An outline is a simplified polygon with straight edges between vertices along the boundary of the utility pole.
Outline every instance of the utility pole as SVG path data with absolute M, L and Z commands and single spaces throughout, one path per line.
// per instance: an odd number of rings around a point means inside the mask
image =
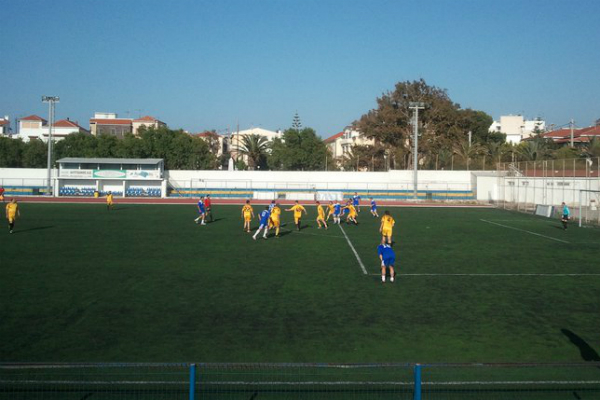
M 421 102 L 409 102 L 409 109 L 413 110 L 414 118 L 414 146 L 413 150 L 414 184 L 414 192 L 413 196 L 416 201 L 418 198 L 418 118 L 419 110 L 425 109 L 425 103 Z
M 52 175 L 52 147 L 54 118 L 55 104 L 60 100 L 58 96 L 42 96 L 42 101 L 49 104 L 49 122 L 48 120 L 49 128 L 48 142 L 47 167 L 47 195 L 52 195 Z
M 573 148 L 574 146 L 574 121 L 572 118 L 570 121 L 570 147 Z

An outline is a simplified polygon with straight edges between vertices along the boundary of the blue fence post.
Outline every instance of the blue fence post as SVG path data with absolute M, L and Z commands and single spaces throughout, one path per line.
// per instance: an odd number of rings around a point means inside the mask
M 421 400 L 421 365 L 419 364 L 415 364 L 414 369 L 414 394 L 413 399 L 416 400 Z
M 196 367 L 195 363 L 190 365 L 189 380 L 189 400 L 195 400 L 195 385 L 196 371 Z

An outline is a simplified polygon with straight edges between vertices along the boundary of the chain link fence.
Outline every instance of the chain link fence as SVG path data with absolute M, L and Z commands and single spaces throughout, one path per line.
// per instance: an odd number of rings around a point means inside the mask
M 533 213 L 538 205 L 554 206 L 555 216 L 562 211 L 561 203 L 566 203 L 569 207 L 574 218 L 584 223 L 600 224 L 600 212 L 598 211 L 600 198 L 600 158 L 586 158 L 584 159 L 573 159 L 519 162 L 498 164 L 498 177 L 499 199 L 498 204 L 501 208 Z

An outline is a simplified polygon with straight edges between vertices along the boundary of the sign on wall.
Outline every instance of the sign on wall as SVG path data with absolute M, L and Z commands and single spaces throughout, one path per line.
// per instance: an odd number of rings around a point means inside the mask
M 70 178 L 89 179 L 93 178 L 104 179 L 160 179 L 160 171 L 149 171 L 127 170 L 89 170 L 67 169 L 60 169 L 60 178 Z

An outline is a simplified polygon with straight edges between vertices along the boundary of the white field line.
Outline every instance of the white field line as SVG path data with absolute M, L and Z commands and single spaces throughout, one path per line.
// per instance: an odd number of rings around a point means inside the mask
M 300 381 L 203 381 L 201 380 L 196 383 L 201 386 L 204 385 L 238 385 L 243 386 L 250 385 L 254 386 L 263 385 L 276 385 L 295 386 L 318 385 L 330 386 L 353 385 L 363 385 L 367 386 L 386 385 L 411 386 L 415 383 L 411 381 Z M 459 386 L 476 385 L 480 386 L 503 385 L 525 386 L 534 385 L 595 385 L 600 384 L 599 380 L 568 380 L 564 381 L 554 380 L 547 380 L 543 381 L 448 381 L 430 382 L 424 381 L 421 385 L 434 386 Z M 26 385 L 30 384 L 75 385 L 154 385 L 158 384 L 163 385 L 189 385 L 189 381 L 141 381 L 137 380 L 109 381 L 48 380 L 0 380 L 0 384 L 22 384 Z
M 529 231 L 522 229 L 517 228 L 502 224 L 483 219 L 480 219 L 480 221 L 510 229 L 530 234 L 541 237 L 560 242 L 564 243 L 569 244 L 570 242 L 559 239 L 552 237 Z
M 452 277 L 465 276 L 488 277 L 557 277 L 573 277 L 596 276 L 600 276 L 600 273 L 554 273 L 556 274 L 548 273 L 475 273 L 400 273 L 396 276 L 399 278 L 407 276 L 447 276 Z M 380 274 L 374 273 L 369 275 L 379 276 Z
M 368 274 L 366 269 L 363 263 L 354 247 L 346 233 L 341 224 L 337 224 L 341 230 L 346 239 L 358 262 L 364 274 L 366 275 Z

